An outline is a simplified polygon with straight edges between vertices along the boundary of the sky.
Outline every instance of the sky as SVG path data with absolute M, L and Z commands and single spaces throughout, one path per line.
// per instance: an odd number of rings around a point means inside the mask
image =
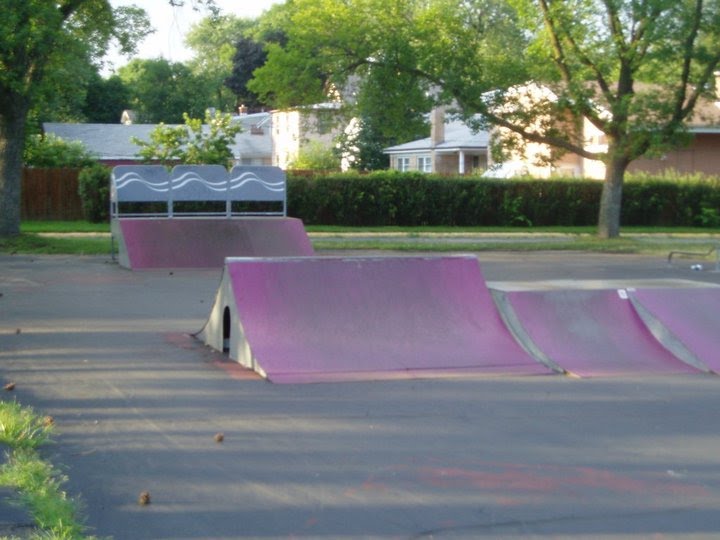
M 172 7 L 167 0 L 111 0 L 112 6 L 131 5 L 137 5 L 145 9 L 149 16 L 152 26 L 157 30 L 145 39 L 139 46 L 137 57 L 144 58 L 156 58 L 161 57 L 173 62 L 182 62 L 190 59 L 191 53 L 184 45 L 184 36 L 192 25 L 207 15 L 207 12 L 197 12 L 192 9 L 192 0 L 187 0 L 185 7 Z M 216 5 L 221 9 L 222 13 L 233 14 L 240 17 L 251 18 L 257 17 L 274 4 L 283 0 L 215 0 Z M 121 56 L 115 51 L 108 54 L 108 60 L 115 69 L 127 63 L 128 59 Z

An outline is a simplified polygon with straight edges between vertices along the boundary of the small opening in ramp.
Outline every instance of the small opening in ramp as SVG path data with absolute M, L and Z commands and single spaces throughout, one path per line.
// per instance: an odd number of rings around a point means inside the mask
M 230 346 L 231 318 L 230 311 L 228 306 L 225 306 L 223 314 L 223 348 L 222 352 L 225 354 L 229 354 Z

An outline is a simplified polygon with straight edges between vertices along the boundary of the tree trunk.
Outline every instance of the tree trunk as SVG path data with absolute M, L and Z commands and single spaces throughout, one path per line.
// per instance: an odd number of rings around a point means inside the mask
M 624 156 L 614 156 L 606 164 L 606 170 L 604 183 L 601 197 L 598 221 L 598 236 L 601 238 L 615 238 L 620 236 L 620 223 L 622 203 L 622 191 L 625 172 L 630 162 Z M 609 148 L 611 157 L 615 153 Z
M 20 233 L 21 183 L 22 179 L 23 153 L 25 134 L 25 124 L 28 109 L 26 103 L 14 103 L 9 106 L 3 105 L 3 110 L 0 114 L 0 237 L 15 236 Z

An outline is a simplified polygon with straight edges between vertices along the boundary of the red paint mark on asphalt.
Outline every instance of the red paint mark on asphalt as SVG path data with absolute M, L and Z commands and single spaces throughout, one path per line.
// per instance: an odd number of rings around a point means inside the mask
M 492 470 L 478 470 L 456 467 L 442 467 L 422 466 L 417 469 L 417 475 L 421 482 L 437 488 L 469 488 L 481 490 L 500 490 L 523 493 L 572 492 L 576 488 L 588 488 L 616 493 L 670 493 L 687 496 L 704 496 L 709 494 L 703 486 L 684 483 L 660 477 L 642 479 L 625 476 L 606 470 L 587 467 L 568 467 L 549 465 L 488 464 L 483 465 Z
M 216 368 L 220 369 L 233 379 L 238 380 L 264 380 L 260 375 L 236 362 L 231 360 L 225 355 L 207 346 L 191 334 L 181 333 L 166 333 L 163 337 L 167 343 L 181 349 L 197 353 L 200 359 Z

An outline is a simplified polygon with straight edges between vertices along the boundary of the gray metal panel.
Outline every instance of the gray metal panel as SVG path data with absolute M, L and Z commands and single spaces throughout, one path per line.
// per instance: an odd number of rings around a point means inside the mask
M 123 202 L 165 202 L 169 200 L 171 187 L 169 173 L 163 165 L 122 165 L 113 168 L 111 186 L 111 199 L 112 203 Z
M 172 196 L 172 201 L 226 201 L 228 197 L 228 171 L 221 165 L 179 165 L 174 167 L 171 174 Z
M 276 201 L 285 202 L 286 194 L 286 175 L 282 169 L 272 166 L 234 166 L 230 173 L 229 196 L 232 201 Z

